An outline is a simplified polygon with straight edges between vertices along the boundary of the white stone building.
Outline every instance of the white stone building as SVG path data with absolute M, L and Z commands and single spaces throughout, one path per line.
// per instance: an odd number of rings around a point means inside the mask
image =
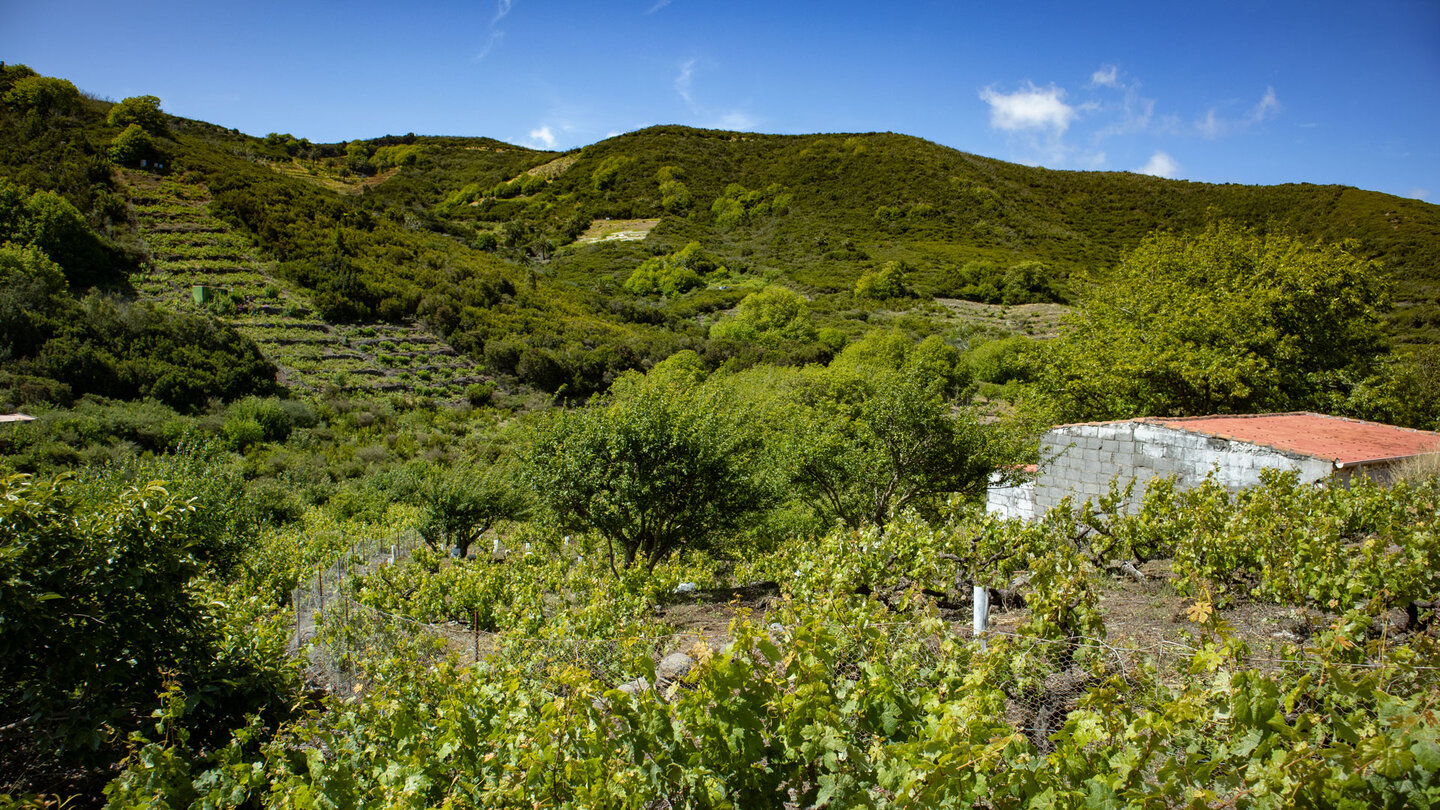
M 1042 459 L 1047 459 L 1032 481 L 1016 486 L 994 486 L 988 491 L 987 510 L 1004 516 L 1033 519 L 1071 495 L 1077 503 L 1106 493 L 1111 481 L 1135 479 L 1137 496 L 1151 478 L 1175 476 L 1179 487 L 1194 486 L 1210 474 L 1231 490 L 1256 485 L 1263 469 L 1297 470 L 1302 481 L 1345 480 L 1360 473 L 1384 481 L 1395 463 L 1414 456 L 1440 452 L 1440 434 L 1312 413 L 1286 413 L 1172 418 L 1153 417 L 1109 422 L 1062 425 L 1049 430 L 1042 440 Z

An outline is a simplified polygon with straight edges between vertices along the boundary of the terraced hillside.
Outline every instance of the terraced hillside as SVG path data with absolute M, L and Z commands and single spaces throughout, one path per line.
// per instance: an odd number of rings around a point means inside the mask
M 355 393 L 403 391 L 442 400 L 460 400 L 467 385 L 486 379 L 475 364 L 418 324 L 345 325 L 328 323 L 313 312 L 295 289 L 269 272 L 266 265 L 258 260 L 247 238 L 209 213 L 210 192 L 203 186 L 152 173 L 130 170 L 123 172 L 123 185 L 152 259 L 132 281 L 140 297 L 178 308 L 206 307 L 253 340 L 281 370 L 281 383 L 310 392 L 331 388 Z M 208 290 L 208 302 L 197 301 L 197 287 Z

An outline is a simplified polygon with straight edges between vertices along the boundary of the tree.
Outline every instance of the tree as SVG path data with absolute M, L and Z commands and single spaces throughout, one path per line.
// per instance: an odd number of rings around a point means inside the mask
M 33 110 L 42 115 L 53 113 L 67 114 L 76 112 L 83 106 L 83 99 L 75 85 L 67 80 L 36 75 L 31 75 L 14 81 L 10 88 L 0 100 L 10 107 L 20 110 Z
M 669 213 L 683 215 L 693 205 L 693 197 L 687 186 L 681 180 L 682 171 L 678 167 L 667 166 L 661 168 L 657 173 L 662 207 Z
M 109 151 L 110 158 L 114 163 L 124 166 L 134 166 L 144 159 L 152 158 L 156 150 L 149 133 L 138 124 L 131 123 L 112 141 Z
M 567 530 L 594 531 L 605 539 L 612 569 L 616 568 L 617 547 L 626 568 L 641 562 L 650 569 L 681 547 L 703 548 L 747 522 L 769 499 L 768 489 L 762 482 L 756 441 L 743 429 L 737 411 L 725 401 L 723 388 L 703 382 L 698 356 L 687 350 L 671 357 L 643 376 L 632 372 L 616 381 L 609 398 L 578 410 L 560 412 L 537 428 L 527 455 L 526 479 L 533 492 Z
M 821 515 L 856 529 L 868 525 L 883 526 L 906 506 L 933 511 L 940 496 L 951 494 L 974 495 L 986 490 L 993 471 L 1017 469 L 1022 454 L 1020 437 L 1009 426 L 983 423 L 973 407 L 957 407 L 944 396 L 945 380 L 912 362 L 899 369 L 873 368 L 861 375 L 833 368 L 810 393 L 791 436 L 789 456 L 795 483 Z
M 0 242 L 0 358 L 9 359 L 30 356 L 54 334 L 62 329 L 67 319 L 74 321 L 76 307 L 61 269 L 38 248 Z
M 1304 409 L 1338 411 L 1354 386 L 1366 377 L 1383 350 L 1380 314 L 1389 301 L 1376 264 L 1336 245 L 1305 244 L 1293 236 L 1261 232 L 1230 223 L 1218 223 L 1195 235 L 1157 234 L 1150 236 L 1114 269 L 1095 278 L 1083 289 L 1078 309 L 1052 344 L 1040 375 L 1043 387 L 1066 403 L 1072 417 L 1099 419 L 1154 415 L 1186 415 Z
M 725 338 L 774 344 L 784 340 L 811 341 L 816 339 L 817 333 L 810 316 L 807 302 L 803 297 L 783 286 L 773 285 L 747 296 L 739 303 L 734 316 L 715 323 L 710 332 L 711 338 Z
M 160 99 L 152 94 L 127 98 L 112 107 L 107 117 L 109 125 L 123 129 L 132 125 L 138 126 L 148 134 L 159 136 L 168 134 L 165 117 L 160 108 Z
M 433 475 L 419 493 L 423 512 L 419 532 L 428 545 L 437 552 L 456 546 L 461 557 L 468 557 L 469 549 L 500 521 L 521 519 L 528 511 L 528 505 L 507 470 L 493 467 L 482 471 L 470 466 L 462 466 Z
M 902 262 L 890 261 L 877 270 L 866 271 L 857 282 L 854 289 L 854 295 L 858 298 L 887 299 L 908 297 L 911 293 L 906 283 L 907 266 Z
M 1397 352 L 1384 360 L 1378 373 L 1360 386 L 1351 399 L 1351 415 L 1426 430 L 1440 430 L 1440 345 L 1410 347 L 1408 352 Z
M 21 475 L 0 479 L 0 592 L 4 597 L 6 619 L 0 630 L 0 704 L 7 708 L 3 724 L 20 723 L 36 735 L 56 735 L 51 744 L 98 744 L 104 724 L 123 722 L 126 713 L 154 696 L 162 669 L 176 666 L 201 645 L 205 623 L 190 580 L 201 571 L 189 542 L 174 528 L 191 507 L 154 484 L 97 502 L 86 501 L 80 487 L 70 480 L 38 481 Z
M 56 192 L 45 190 L 31 192 L 28 187 L 15 185 L 0 177 L 0 242 L 10 241 L 39 248 L 64 271 L 72 286 L 77 287 L 113 279 L 120 269 L 118 260 L 86 222 L 85 218 L 67 199 Z
M 356 140 L 348 143 L 345 150 L 346 154 L 346 166 L 351 172 L 361 175 L 374 175 L 375 167 L 370 158 L 370 149 L 366 143 Z
M 681 250 L 671 254 L 649 258 L 634 270 L 625 283 L 626 290 L 637 295 L 663 294 L 669 296 L 683 293 L 704 285 L 703 275 L 721 269 L 709 255 L 704 252 L 698 242 L 690 242 Z

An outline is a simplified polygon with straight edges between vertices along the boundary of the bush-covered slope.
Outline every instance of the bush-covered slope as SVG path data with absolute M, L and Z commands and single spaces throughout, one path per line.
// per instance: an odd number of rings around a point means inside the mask
M 1355 240 L 1365 255 L 1383 260 L 1400 284 L 1398 329 L 1430 342 L 1437 334 L 1436 306 L 1440 291 L 1440 206 L 1347 187 L 1298 184 L 1265 187 L 1184 182 L 1122 172 L 1052 171 L 983 158 L 910 137 L 892 134 L 777 136 L 656 127 L 602 141 L 579 151 L 563 174 L 514 196 L 472 195 L 479 204 L 441 207 L 451 218 L 506 223 L 517 220 L 564 238 L 566 227 L 575 219 L 659 217 L 651 238 L 673 250 L 694 239 L 726 259 L 738 259 L 819 291 L 848 289 L 866 265 L 890 259 L 910 262 L 920 292 L 956 295 L 988 264 L 1004 269 L 1036 260 L 1051 277 L 1111 265 L 1154 229 L 1193 231 L 1216 219 L 1290 230 L 1305 238 L 1326 241 Z M 738 217 L 725 217 L 726 202 L 749 191 L 765 198 Z M 557 264 L 586 261 L 561 254 Z M 764 207 L 783 196 L 785 205 Z
M 72 256 L 52 255 L 76 290 L 99 286 L 129 295 L 130 275 L 148 256 L 112 169 L 144 163 L 209 189 L 212 213 L 247 235 L 274 271 L 329 322 L 424 322 L 487 369 L 543 390 L 580 398 L 604 389 L 624 369 L 644 368 L 682 348 L 696 348 L 708 364 L 821 361 L 872 325 L 898 325 L 915 335 L 950 329 L 940 309 L 922 303 L 932 296 L 1010 305 L 1069 300 L 1079 275 L 1111 266 L 1155 229 L 1193 232 L 1218 219 L 1293 233 L 1307 241 L 1353 240 L 1360 255 L 1381 259 L 1398 286 L 1392 326 L 1403 342 L 1440 343 L 1440 207 L 1345 187 L 1209 185 L 1123 173 L 1063 172 L 1013 165 L 895 134 L 777 136 L 653 126 L 563 154 L 525 149 L 489 139 L 406 135 L 338 144 L 314 144 L 276 133 L 260 139 L 200 122 L 165 116 L 152 96 L 112 105 L 84 97 L 70 84 L 11 65 L 5 76 L 0 176 L 31 194 L 55 193 L 74 208 L 84 239 L 61 240 Z M 710 338 L 707 326 L 750 293 L 777 282 L 805 293 L 822 339 L 765 347 Z M 641 241 L 576 242 L 596 220 L 644 219 L 654 226 Z

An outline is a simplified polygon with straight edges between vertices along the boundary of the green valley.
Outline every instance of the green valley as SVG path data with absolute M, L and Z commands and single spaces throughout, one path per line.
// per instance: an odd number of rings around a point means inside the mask
M 895 133 L 774 135 L 657 125 L 559 153 L 484 138 L 406 134 L 334 143 L 247 133 L 167 114 L 156 96 L 98 100 L 66 81 L 0 62 L 0 708 L 0 807 L 1243 807 L 1440 805 L 1440 479 L 1431 456 L 1415 456 L 1388 481 L 1317 487 L 1269 470 L 1251 490 L 1110 482 L 1108 496 L 1063 503 L 1029 523 L 985 512 L 986 487 L 1026 484 L 1047 462 L 1038 437 L 1056 422 L 1304 410 L 1440 431 L 1440 206 L 1349 187 L 1213 185 L 1121 172 L 1056 171 L 1007 163 Z

